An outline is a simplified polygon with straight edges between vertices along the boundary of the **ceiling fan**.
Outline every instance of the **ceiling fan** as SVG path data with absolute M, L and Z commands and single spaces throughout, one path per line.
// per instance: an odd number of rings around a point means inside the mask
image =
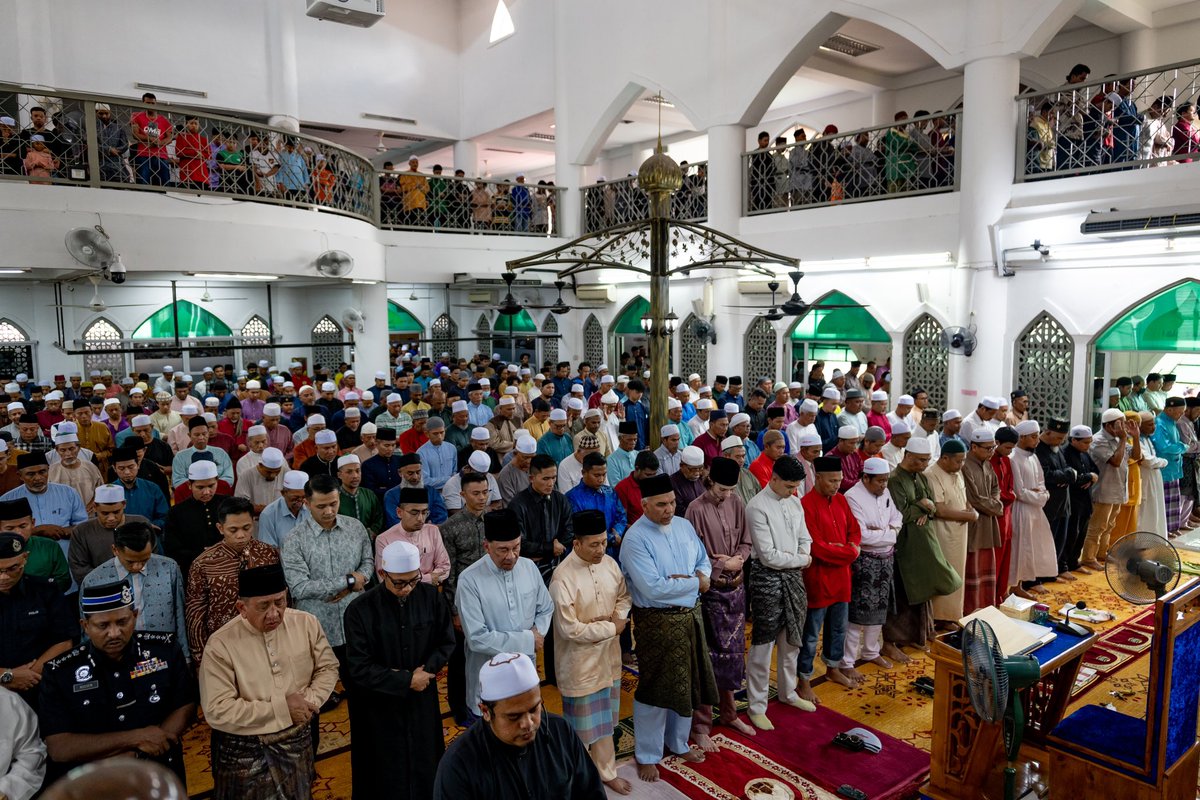
M 725 308 L 737 310 L 748 310 L 758 308 L 767 308 L 768 312 L 761 314 L 756 313 L 751 316 L 761 316 L 770 322 L 780 321 L 785 316 L 784 312 L 779 309 L 775 301 L 775 295 L 778 290 L 780 285 L 778 281 L 773 280 L 767 283 L 767 287 L 770 291 L 772 296 L 771 306 L 725 306 Z
M 199 298 L 201 302 L 210 303 L 216 300 L 247 300 L 247 297 L 235 297 L 215 298 L 209 293 L 206 280 L 204 283 L 204 292 Z
M 568 305 L 562 297 L 562 291 L 567 285 L 565 281 L 557 280 L 553 283 L 558 292 L 555 302 L 549 305 L 524 302 L 517 299 L 512 292 L 512 285 L 517 273 L 507 271 L 501 275 L 507 287 L 506 294 L 499 304 L 494 306 L 460 305 L 455 307 L 484 308 L 491 308 L 503 316 L 510 316 L 515 315 L 526 309 L 548 310 L 557 315 L 564 314 L 574 309 L 592 308 L 597 306 L 578 306 Z
M 793 316 L 802 316 L 812 310 L 828 310 L 850 308 L 867 308 L 867 305 L 855 303 L 823 303 L 809 304 L 801 298 L 798 292 L 798 282 L 805 274 L 797 269 L 788 273 L 789 277 L 793 284 L 793 293 L 785 302 L 778 306 L 778 311 L 784 315 Z M 730 306 L 730 308 L 769 308 L 773 313 L 777 308 L 773 306 Z
M 119 304 L 113 304 L 111 305 L 104 303 L 99 294 L 99 286 L 100 276 L 96 275 L 90 275 L 86 278 L 92 283 L 94 290 L 93 299 L 87 304 L 55 304 L 51 307 L 64 308 L 72 308 L 87 309 L 99 313 L 103 312 L 111 308 L 136 307 L 151 305 L 147 303 Z

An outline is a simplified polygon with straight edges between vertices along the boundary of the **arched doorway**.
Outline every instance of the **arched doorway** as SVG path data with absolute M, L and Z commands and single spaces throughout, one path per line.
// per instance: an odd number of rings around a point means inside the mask
M 252 316 L 240 330 L 241 344 L 246 348 L 241 351 L 241 361 L 246 362 L 264 360 L 264 359 L 273 363 L 275 358 L 270 327 L 268 321 L 256 314 Z
M 410 311 L 393 301 L 388 300 L 388 326 L 389 342 L 394 345 L 399 344 L 405 345 L 418 344 L 420 339 L 424 338 L 424 327 Z
M 929 313 L 923 313 L 913 322 L 905 333 L 903 353 L 903 392 L 911 395 L 918 386 L 928 394 L 930 407 L 945 411 L 948 397 L 948 376 L 949 354 L 940 341 L 943 330 L 941 323 Z
M 591 365 L 595 369 L 605 362 L 604 353 L 604 335 L 603 328 L 594 314 L 589 314 L 583 326 L 583 345 L 584 357 Z
M 685 377 L 694 374 L 699 374 L 705 383 L 712 379 L 707 374 L 707 343 L 700 340 L 692 331 L 692 326 L 698 319 L 694 313 L 689 313 L 680 326 L 678 334 L 680 338 L 680 356 L 679 373 Z
M 163 366 L 170 364 L 189 373 L 217 363 L 236 363 L 240 360 L 232 349 L 233 331 L 226 323 L 209 311 L 187 300 L 181 300 L 164 306 L 145 319 L 132 333 L 133 347 L 140 350 L 174 344 L 177 336 L 182 346 L 177 350 L 160 350 L 134 354 L 134 370 L 151 374 L 160 373 Z
M 0 376 L 6 380 L 10 380 L 18 374 L 24 373 L 32 378 L 34 373 L 33 362 L 33 348 L 27 333 L 13 322 L 7 319 L 0 319 Z
M 544 334 L 551 334 L 554 336 L 543 339 L 542 349 L 544 361 L 556 364 L 560 359 L 560 350 L 559 346 L 560 342 L 558 335 L 560 330 L 556 315 L 552 313 L 547 316 L 542 327 Z
M 100 317 L 91 323 L 83 333 L 82 339 L 84 350 L 120 349 L 122 335 L 116 325 L 106 318 Z M 115 376 L 125 373 L 125 356 L 121 354 L 98 353 L 84 356 L 84 375 L 88 374 L 93 370 L 111 370 Z
M 1093 385 L 1088 414 L 1096 423 L 1102 409 L 1107 407 L 1107 389 L 1115 384 L 1118 377 L 1139 375 L 1143 377 L 1149 372 L 1172 373 L 1177 376 L 1175 391 L 1200 386 L 1200 281 L 1189 278 L 1160 290 L 1125 310 L 1097 335 L 1090 347 Z
M 1074 361 L 1074 341 L 1063 325 L 1049 313 L 1044 311 L 1031 321 L 1017 338 L 1015 364 L 1015 386 L 1029 394 L 1029 417 L 1044 423 L 1051 419 L 1068 420 L 1070 415 L 1071 395 Z
M 340 343 L 343 339 L 342 327 L 330 315 L 325 315 L 314 325 L 311 331 L 311 337 L 314 369 L 318 366 L 324 367 L 330 375 L 334 374 L 338 366 L 344 359 L 344 348 Z
M 519 363 L 522 355 L 528 355 L 530 363 L 536 363 L 538 356 L 536 348 L 537 338 L 531 335 L 537 332 L 537 327 L 527 310 L 523 309 L 513 315 L 499 315 L 492 329 L 491 352 L 498 353 L 503 361 Z
M 650 304 L 646 298 L 639 296 L 630 300 L 614 320 L 609 329 L 610 365 L 614 374 L 618 371 L 622 353 L 632 354 L 637 350 L 644 350 L 648 359 L 648 339 L 641 327 L 641 318 L 650 312 Z
M 834 369 L 848 370 L 851 361 L 860 361 L 864 366 L 871 361 L 883 366 L 891 354 L 892 338 L 865 307 L 843 308 L 827 308 L 814 307 L 796 321 L 788 332 L 789 373 L 791 380 L 805 381 L 813 362 L 824 361 L 826 379 L 830 378 Z M 839 291 L 832 291 L 818 300 L 814 305 L 854 305 L 858 301 Z
M 458 358 L 458 327 L 448 314 L 444 313 L 434 320 L 432 327 L 432 354 L 434 358 L 440 358 L 443 353 L 452 358 Z

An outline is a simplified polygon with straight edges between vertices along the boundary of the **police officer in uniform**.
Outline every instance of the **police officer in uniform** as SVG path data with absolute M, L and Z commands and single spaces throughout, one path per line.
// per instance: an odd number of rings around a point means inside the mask
M 79 630 L 70 604 L 52 578 L 26 574 L 25 569 L 29 557 L 27 540 L 16 532 L 0 532 L 0 685 L 17 693 L 36 710 L 39 688 L 47 662 L 69 650 L 78 638 Z
M 196 716 L 196 689 L 192 674 L 173 633 L 135 631 L 137 613 L 130 584 L 127 580 L 88 587 L 80 592 L 83 631 L 89 641 L 48 663 L 41 686 L 40 728 L 47 745 L 49 758 L 47 782 L 80 764 L 122 754 L 153 760 L 167 766 L 186 782 L 180 739 Z

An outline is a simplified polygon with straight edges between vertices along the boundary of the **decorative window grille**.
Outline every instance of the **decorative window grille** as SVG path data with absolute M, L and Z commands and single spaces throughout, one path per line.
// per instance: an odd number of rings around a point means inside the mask
M 559 360 L 559 339 L 555 338 L 543 339 L 543 360 L 556 364 Z M 543 332 L 555 334 L 559 333 L 559 327 L 556 315 L 549 314 L 543 325 Z M 597 364 L 593 364 L 593 370 Z
M 343 332 L 341 326 L 331 317 L 327 315 L 320 319 L 311 331 L 311 339 L 313 346 L 313 367 L 319 365 L 327 368 L 331 376 L 344 358 L 344 347 L 339 344 L 343 339 Z
M 692 333 L 692 324 L 698 320 L 694 313 L 690 313 L 678 328 L 680 340 L 679 345 L 680 358 L 679 373 L 685 377 L 694 373 L 700 375 L 706 383 L 709 379 L 707 372 L 707 347 Z
M 763 317 L 756 317 L 747 329 L 744 338 L 744 362 L 746 373 L 745 381 L 751 385 L 762 377 L 777 378 L 777 335 L 771 323 Z
M 1017 338 L 1015 358 L 1015 386 L 1029 393 L 1029 417 L 1044 422 L 1052 418 L 1068 420 L 1070 415 L 1073 372 L 1074 343 L 1072 337 L 1055 318 L 1046 312 L 1041 312 Z
M 917 318 L 905 334 L 904 341 L 903 373 L 904 391 L 910 395 L 918 385 L 929 394 L 929 407 L 945 411 L 948 395 L 948 375 L 949 353 L 939 342 L 944 327 L 930 314 L 926 313 Z
M 458 330 L 457 325 L 447 314 L 443 313 L 434 322 L 432 326 L 432 356 L 438 359 L 443 352 L 448 353 L 451 358 L 458 358 Z
M 7 319 L 0 319 L 0 377 L 9 379 L 22 372 L 33 378 L 33 348 L 27 334 L 19 327 Z
M 245 346 L 254 346 L 254 348 L 243 350 L 239 360 L 243 362 L 266 360 L 274 363 L 274 350 L 271 346 L 271 331 L 267 321 L 255 314 L 241 329 L 241 344 Z
M 120 348 L 122 336 L 118 328 L 106 318 L 101 317 L 93 322 L 85 331 L 83 335 L 84 350 L 102 350 Z M 98 354 L 84 356 L 83 364 L 85 376 L 93 370 L 111 370 L 115 376 L 121 376 L 125 371 L 125 360 L 123 354 Z
M 584 358 L 591 364 L 594 369 L 604 362 L 604 347 L 605 337 L 604 330 L 594 314 L 589 315 L 583 327 L 583 341 Z

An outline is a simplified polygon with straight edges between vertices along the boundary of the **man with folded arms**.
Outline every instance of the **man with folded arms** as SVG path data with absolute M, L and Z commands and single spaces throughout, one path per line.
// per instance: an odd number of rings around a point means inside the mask
M 554 604 L 554 624 L 556 643 L 553 655 L 558 688 L 563 696 L 563 712 L 585 744 L 605 784 L 620 794 L 627 794 L 631 789 L 629 782 L 617 776 L 613 735 L 619 717 L 621 672 L 622 668 L 620 638 L 627 625 L 632 603 L 624 578 L 616 561 L 605 553 L 608 540 L 608 523 L 602 511 L 584 510 L 573 514 L 574 537 L 571 552 L 555 570 L 549 588 Z
M 882 630 L 893 596 L 893 550 L 904 521 L 887 488 L 891 468 L 887 461 L 877 457 L 866 460 L 861 481 L 844 495 L 859 526 L 861 534 L 860 553 L 851 566 L 851 595 L 841 671 L 853 680 L 861 681 L 862 677 L 855 667 L 858 659 L 889 669 L 894 665 L 880 653 L 883 643 Z
M 659 779 L 658 765 L 666 751 L 692 763 L 705 760 L 702 752 L 691 750 L 688 743 L 693 713 L 699 706 L 719 701 L 698 598 L 709 589 L 711 565 L 692 524 L 675 514 L 675 491 L 668 476 L 656 475 L 640 481 L 643 515 L 628 530 L 622 542 L 621 563 L 634 605 L 634 624 L 638 637 L 639 680 L 634 700 L 635 754 L 639 778 L 650 783 Z
M 243 570 L 238 574 L 237 616 L 210 637 L 199 673 L 201 704 L 212 733 L 213 796 L 219 800 L 245 800 L 256 797 L 301 800 L 311 797 L 311 785 L 314 778 L 314 737 L 309 723 L 332 692 L 338 678 L 338 662 L 317 619 L 304 611 L 288 608 L 288 588 L 282 567 L 275 563 Z
M 737 494 L 739 475 L 744 473 L 735 460 L 725 457 L 713 458 L 705 493 L 688 506 L 685 519 L 692 524 L 705 547 L 712 569 L 710 590 L 700 597 L 705 627 L 705 631 L 720 701 L 720 716 L 716 722 L 747 735 L 755 735 L 755 729 L 738 719 L 734 693 L 741 689 L 745 674 L 745 642 L 746 604 L 743 567 L 751 552 L 752 542 L 746 519 L 745 506 Z M 718 749 L 709 736 L 713 723 L 712 706 L 701 705 L 693 711 L 691 738 L 702 751 L 714 752 Z M 734 437 L 737 447 L 741 446 L 740 438 Z

